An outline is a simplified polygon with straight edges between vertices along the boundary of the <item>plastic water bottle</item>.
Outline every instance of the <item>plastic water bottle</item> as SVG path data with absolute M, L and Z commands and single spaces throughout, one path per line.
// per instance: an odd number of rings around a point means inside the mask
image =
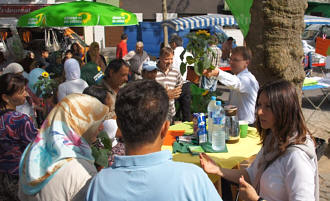
M 213 114 L 213 120 L 212 139 L 212 149 L 217 150 L 215 151 L 220 151 L 225 149 L 225 134 L 226 136 L 225 127 L 225 114 L 224 110 L 221 106 L 221 101 L 216 101 L 217 110 L 215 114 Z
M 216 102 L 216 97 L 214 96 L 212 96 L 207 108 L 208 114 L 208 142 L 212 143 L 212 135 L 213 125 L 213 121 L 212 117 L 214 113 L 215 113 L 217 109 Z

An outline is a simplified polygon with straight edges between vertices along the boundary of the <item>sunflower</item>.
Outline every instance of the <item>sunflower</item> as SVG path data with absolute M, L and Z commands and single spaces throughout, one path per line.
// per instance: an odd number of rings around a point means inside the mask
M 206 30 L 198 30 L 196 33 L 196 35 L 203 35 L 210 36 L 210 32 L 209 34 Z
M 44 78 L 48 78 L 49 76 L 48 72 L 44 72 L 41 74 Z

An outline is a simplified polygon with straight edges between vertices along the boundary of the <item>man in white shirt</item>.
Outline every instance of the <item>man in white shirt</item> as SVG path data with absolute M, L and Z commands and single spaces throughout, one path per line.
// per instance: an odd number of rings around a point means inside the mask
M 238 116 L 239 120 L 248 120 L 249 124 L 253 124 L 255 120 L 255 106 L 257 95 L 259 89 L 259 85 L 256 79 L 252 73 L 248 71 L 247 67 L 249 64 L 251 58 L 251 54 L 249 50 L 245 47 L 237 47 L 232 50 L 232 54 L 230 58 L 230 62 L 231 70 L 234 74 L 234 75 L 223 71 L 218 68 L 211 70 L 205 70 L 204 75 L 208 77 L 212 76 L 216 76 L 220 82 L 226 86 L 231 89 L 229 100 L 229 104 L 238 106 Z
M 180 96 L 177 100 L 179 104 L 179 109 L 177 113 L 179 116 L 182 112 L 182 116 L 181 120 L 184 121 L 191 121 L 191 113 L 190 109 L 191 101 L 191 96 L 190 83 L 187 79 L 186 81 L 187 75 L 187 65 L 186 68 L 185 72 L 182 76 L 183 80 L 182 92 Z M 180 56 L 184 50 L 183 45 L 182 47 L 183 42 L 181 37 L 177 35 L 172 35 L 169 43 L 171 47 L 174 51 L 173 62 L 172 66 L 180 72 L 180 67 L 181 63 L 186 61 L 187 56 L 194 56 L 190 53 L 186 51 L 183 57 L 183 61 L 181 60 Z

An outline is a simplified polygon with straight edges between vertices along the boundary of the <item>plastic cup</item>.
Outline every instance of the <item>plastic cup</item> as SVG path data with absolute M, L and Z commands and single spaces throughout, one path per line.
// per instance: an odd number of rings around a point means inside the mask
M 240 134 L 240 138 L 245 138 L 247 136 L 248 126 L 248 121 L 242 120 L 240 121 L 239 122 Z

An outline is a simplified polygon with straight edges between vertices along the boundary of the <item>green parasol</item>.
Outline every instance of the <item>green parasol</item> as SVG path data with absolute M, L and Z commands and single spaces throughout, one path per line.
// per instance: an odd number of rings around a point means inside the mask
M 121 26 L 134 25 L 138 24 L 138 21 L 136 15 L 130 12 L 120 8 L 107 4 L 95 2 L 81 1 L 75 1 L 73 2 L 65 3 L 48 6 L 34 11 L 25 15 L 21 16 L 18 22 L 18 27 L 62 27 L 87 26 Z

